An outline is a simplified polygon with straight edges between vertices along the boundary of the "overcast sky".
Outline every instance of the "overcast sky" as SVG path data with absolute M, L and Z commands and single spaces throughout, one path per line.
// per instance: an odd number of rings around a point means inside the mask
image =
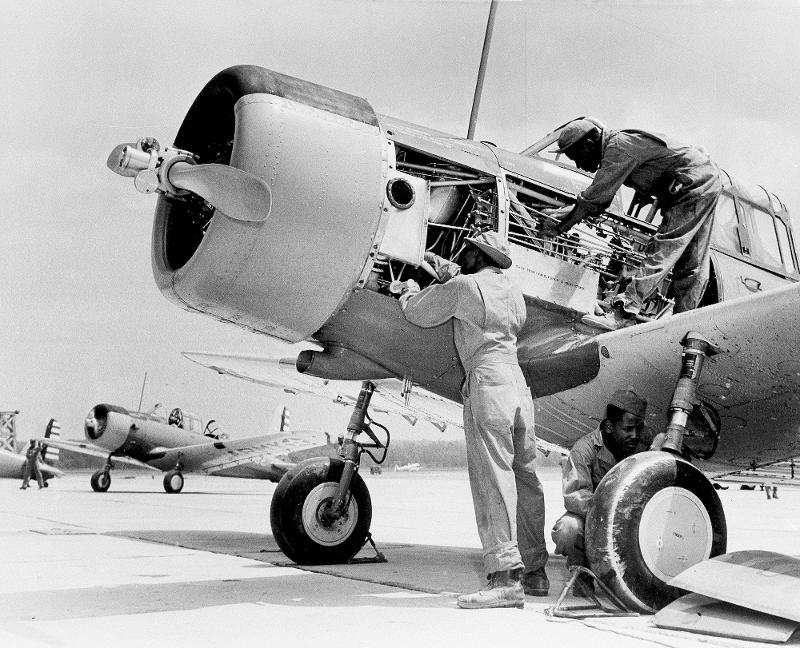
M 215 73 L 233 64 L 255 64 L 365 97 L 377 111 L 463 136 L 466 130 L 489 2 L 332 2 L 77 1 L 1 2 L 0 53 L 5 106 L 0 126 L 1 215 L 0 409 L 20 409 L 20 437 L 40 434 L 51 415 L 60 419 L 68 436 L 81 436 L 83 415 L 98 401 L 136 407 L 145 370 L 149 375 L 144 403 L 183 407 L 221 422 L 233 435 L 258 433 L 285 395 L 215 375 L 180 358 L 180 350 L 262 354 L 278 348 L 268 340 L 181 310 L 164 299 L 155 287 L 150 267 L 150 239 L 154 201 L 105 168 L 105 159 L 116 144 L 150 134 L 169 144 L 194 96 Z M 498 10 L 476 136 L 516 152 L 573 116 L 591 114 L 615 128 L 648 127 L 706 147 L 720 164 L 742 179 L 767 186 L 799 210 L 798 170 L 800 97 L 800 7 L 797 2 L 553 2 L 502 2 Z M 343 426 L 348 413 L 333 406 L 311 413 L 306 402 L 288 400 L 296 427 L 330 419 Z

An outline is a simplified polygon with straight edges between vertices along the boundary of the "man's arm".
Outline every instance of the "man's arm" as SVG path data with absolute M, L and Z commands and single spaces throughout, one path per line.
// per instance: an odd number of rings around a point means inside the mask
M 425 252 L 424 260 L 429 263 L 438 276 L 438 280 L 442 283 L 446 282 L 460 274 L 461 270 L 460 266 L 439 256 L 431 252 Z
M 564 499 L 564 504 L 567 511 L 585 517 L 588 511 L 594 492 L 590 468 L 591 462 L 593 457 L 590 449 L 579 442 L 572 450 L 563 468 L 562 486 Z
M 601 165 L 589 187 L 578 195 L 575 206 L 555 229 L 556 234 L 564 233 L 587 217 L 599 214 L 606 210 L 613 200 L 623 183 L 639 164 L 638 160 L 627 153 L 619 145 L 609 144 L 606 149 Z
M 416 325 L 427 328 L 439 325 L 454 317 L 457 311 L 459 300 L 459 295 L 463 287 L 464 278 L 459 276 L 443 284 L 436 284 L 429 286 L 418 293 L 402 297 L 400 301 L 406 319 Z

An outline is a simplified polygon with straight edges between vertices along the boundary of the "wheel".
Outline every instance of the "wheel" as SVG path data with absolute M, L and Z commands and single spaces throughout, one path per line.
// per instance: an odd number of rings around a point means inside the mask
M 369 492 L 361 476 L 357 472 L 353 477 L 350 490 L 351 497 L 343 517 L 331 524 L 327 523 L 321 518 L 321 513 L 334 497 L 344 464 L 339 458 L 312 458 L 300 463 L 288 471 L 282 478 L 273 495 L 270 511 L 270 520 L 273 534 L 279 546 L 288 558 L 299 564 L 332 564 L 345 562 L 354 556 L 365 543 L 371 522 L 372 507 Z
M 49 483 L 47 481 L 43 481 L 43 486 L 45 487 L 49 487 Z
M 105 470 L 99 470 L 91 475 L 90 483 L 92 488 L 95 492 L 105 492 L 109 489 L 111 481 L 110 473 Z
M 163 484 L 164 490 L 168 493 L 180 493 L 184 485 L 184 478 L 181 472 L 176 470 L 171 470 L 166 472 L 163 479 Z
M 586 554 L 592 569 L 628 606 L 651 614 L 687 592 L 667 585 L 670 579 L 696 563 L 726 552 L 727 532 L 725 518 L 720 500 L 710 481 L 692 464 L 669 453 L 659 451 L 640 453 L 627 458 L 612 468 L 598 485 L 586 519 Z

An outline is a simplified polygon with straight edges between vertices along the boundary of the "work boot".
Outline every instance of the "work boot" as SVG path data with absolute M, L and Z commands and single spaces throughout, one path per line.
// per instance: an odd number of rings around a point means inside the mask
M 524 608 L 524 595 L 520 577 L 520 569 L 509 571 L 494 572 L 488 576 L 488 584 L 486 588 L 471 594 L 466 594 L 458 597 L 457 604 L 459 608 L 472 609 L 505 608 L 509 607 Z
M 534 570 L 526 571 L 522 578 L 522 584 L 525 595 L 544 597 L 548 595 L 549 589 L 549 580 L 543 567 Z

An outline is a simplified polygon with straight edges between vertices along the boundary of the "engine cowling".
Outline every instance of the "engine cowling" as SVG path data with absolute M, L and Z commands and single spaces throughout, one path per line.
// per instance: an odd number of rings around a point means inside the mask
M 342 306 L 354 289 L 365 284 L 385 224 L 383 191 L 388 170 L 386 144 L 371 106 L 363 99 L 254 66 L 237 66 L 221 72 L 205 86 L 191 107 L 175 139 L 175 146 L 198 155 L 198 163 L 225 163 L 266 180 L 272 192 L 271 214 L 262 222 L 237 221 L 215 210 L 198 197 L 160 196 L 157 206 L 153 233 L 152 262 L 156 283 L 166 296 L 183 307 L 293 342 L 308 338 Z
M 98 404 L 88 413 L 85 422 L 85 437 L 94 444 L 112 452 L 117 450 L 125 444 L 131 431 L 132 419 L 127 410 L 121 407 L 107 404 Z
M 107 450 L 111 453 L 130 456 L 141 461 L 147 461 L 153 449 L 161 447 L 168 448 L 198 443 L 198 439 L 204 439 L 199 433 L 170 424 L 162 418 L 138 412 L 132 412 L 120 406 L 108 404 L 97 404 L 87 415 L 85 422 L 85 437 L 93 444 Z

